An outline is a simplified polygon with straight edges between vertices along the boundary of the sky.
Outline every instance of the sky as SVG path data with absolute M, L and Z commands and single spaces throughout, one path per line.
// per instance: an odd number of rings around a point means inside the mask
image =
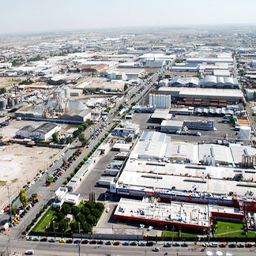
M 244 24 L 256 24 L 256 0 L 0 0 L 0 34 L 11 33 L 36 32 L 41 32 L 71 30 L 102 29 L 107 28 L 130 27 L 172 26 L 203 25 Z

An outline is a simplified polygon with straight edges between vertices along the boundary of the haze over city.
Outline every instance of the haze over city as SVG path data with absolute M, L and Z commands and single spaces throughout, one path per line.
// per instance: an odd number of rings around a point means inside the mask
M 11 1 L 2 1 L 1 6 L 0 29 L 0 33 L 47 32 L 49 31 L 98 29 L 122 27 L 136 27 L 169 26 L 207 25 L 226 24 L 256 24 L 256 18 L 255 14 L 256 4 L 255 0 L 193 0 L 195 1 L 187 0 L 132 0 L 128 1 L 118 0 L 95 0 L 97 1 L 81 0 L 70 1 L 68 0 L 49 0 L 41 1 L 27 0 L 25 1 L 13 0 Z

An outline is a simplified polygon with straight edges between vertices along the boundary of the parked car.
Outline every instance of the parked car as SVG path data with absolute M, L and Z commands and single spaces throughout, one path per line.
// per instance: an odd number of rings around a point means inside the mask
M 94 240 L 92 240 L 88 243 L 91 244 L 95 244 L 98 243 Z
M 211 243 L 210 242 L 209 247 L 214 247 L 214 248 L 218 247 L 218 244 L 216 243 Z
M 102 245 L 104 244 L 104 241 L 100 240 L 101 241 L 97 241 L 97 244 Z
M 129 244 L 129 242 L 123 242 L 122 245 L 124 246 L 128 246 Z
M 251 248 L 252 246 L 252 244 L 250 243 L 246 243 L 245 246 L 247 248 Z
M 25 255 L 33 255 L 34 254 L 34 250 L 30 249 L 32 250 L 27 250 L 25 251 Z
M 171 243 L 167 242 L 165 244 L 164 242 L 164 247 L 171 247 Z
M 138 246 L 145 246 L 146 244 L 142 241 L 141 240 L 138 244 Z
M 81 244 L 88 244 L 89 241 L 87 240 L 82 240 Z
M 105 241 L 105 245 L 111 245 L 111 241 L 107 241 L 106 243 Z
M 238 246 L 234 243 L 231 243 L 231 245 L 230 243 L 228 247 L 231 248 L 236 248 Z
M 160 248 L 158 247 L 156 247 L 151 250 L 154 252 L 159 252 L 160 250 Z
M 220 245 L 219 243 L 219 247 L 223 248 L 227 246 L 227 244 L 223 243 L 221 243 Z
M 185 242 L 181 244 L 181 247 L 188 247 L 188 243 Z
M 237 248 L 244 248 L 244 245 L 240 243 L 238 243 L 237 246 Z
M 48 241 L 48 242 L 53 243 L 57 242 L 56 241 L 56 239 L 54 238 L 50 238 Z
M 117 241 L 112 244 L 115 246 L 119 246 L 121 244 L 119 243 L 121 242 Z

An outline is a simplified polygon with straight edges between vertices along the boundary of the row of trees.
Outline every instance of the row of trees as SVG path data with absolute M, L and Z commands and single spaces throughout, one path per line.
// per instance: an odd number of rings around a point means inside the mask
M 87 119 L 89 120 L 86 120 L 86 122 L 78 126 L 78 129 L 73 132 L 73 136 L 74 138 L 77 137 L 91 125 L 91 120 Z

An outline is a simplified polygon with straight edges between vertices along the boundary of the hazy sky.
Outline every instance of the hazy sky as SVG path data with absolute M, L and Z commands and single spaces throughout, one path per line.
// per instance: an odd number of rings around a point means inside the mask
M 96 28 L 148 26 L 170 26 L 196 24 L 206 25 L 211 24 L 256 24 L 256 0 L 0 0 L 0 33 L 27 32 L 52 31 L 55 30 L 69 30 Z

